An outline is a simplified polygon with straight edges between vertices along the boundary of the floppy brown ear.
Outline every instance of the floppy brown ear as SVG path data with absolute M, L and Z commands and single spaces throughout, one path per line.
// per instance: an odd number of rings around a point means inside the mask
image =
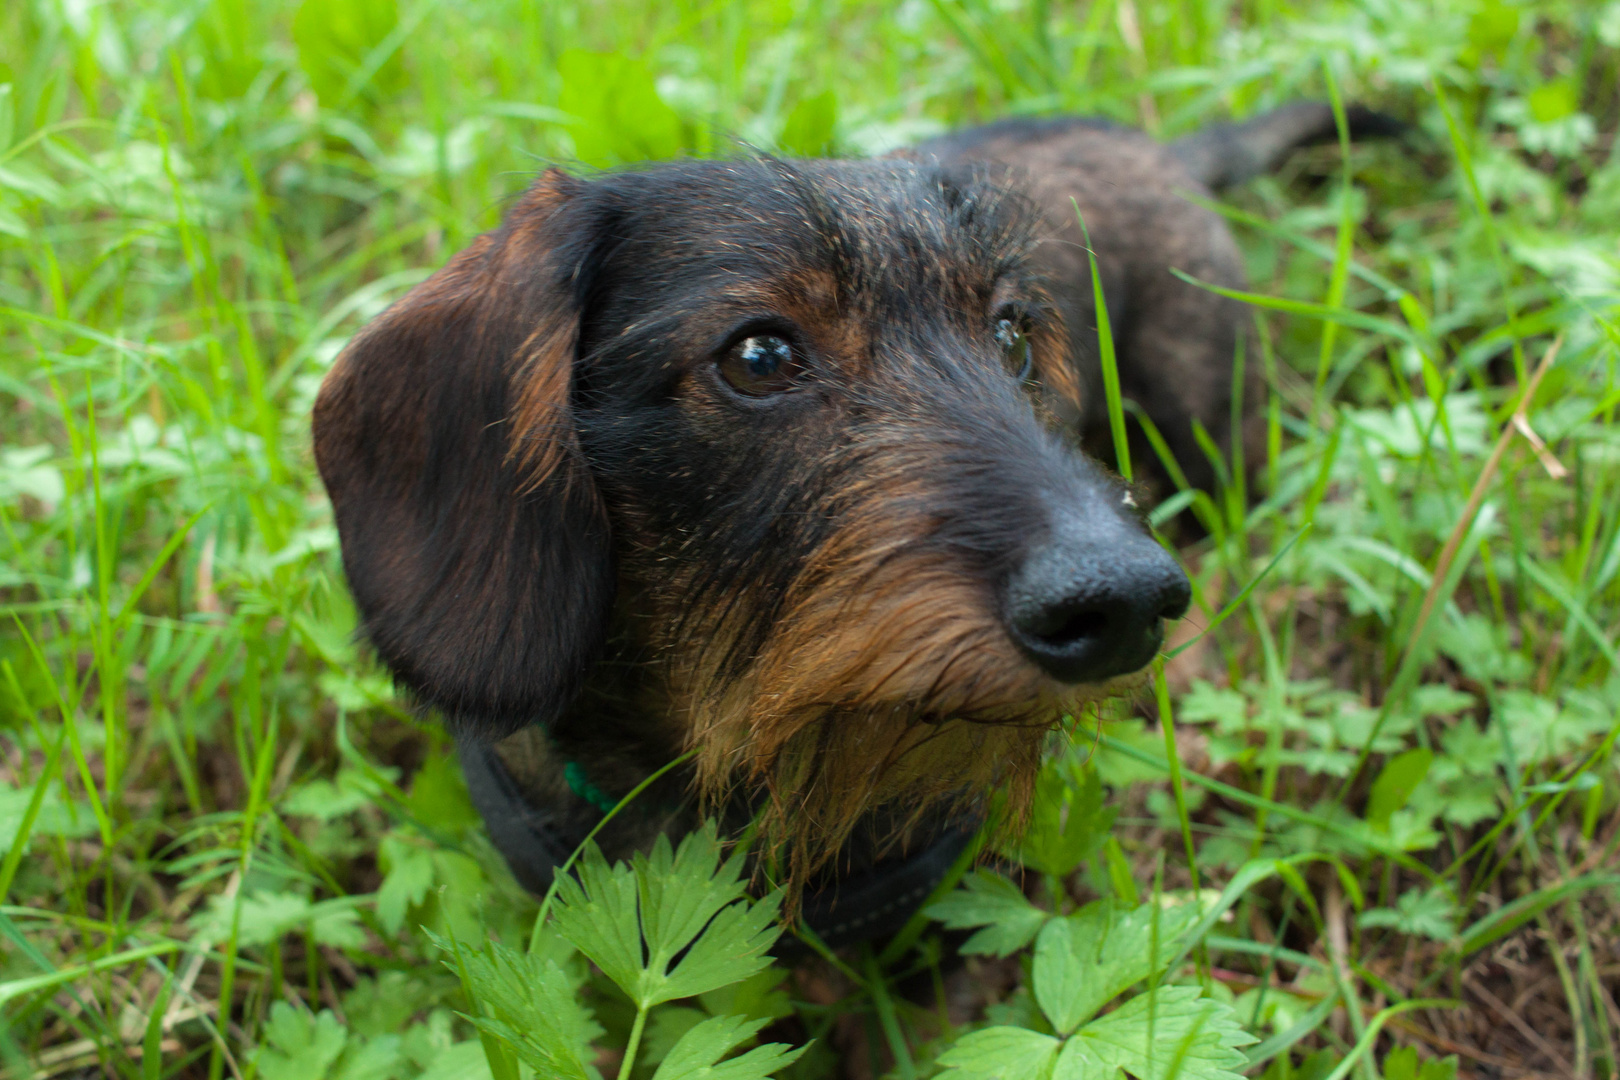
M 316 460 L 334 507 L 344 564 L 367 634 L 398 679 L 465 733 L 497 738 L 530 723 L 549 723 L 568 705 L 600 649 L 613 592 L 608 526 L 575 434 L 569 400 L 579 327 L 580 266 L 591 246 L 577 204 L 585 185 L 552 169 L 532 187 L 497 230 L 484 235 L 363 329 L 341 354 L 322 385 L 313 413 Z

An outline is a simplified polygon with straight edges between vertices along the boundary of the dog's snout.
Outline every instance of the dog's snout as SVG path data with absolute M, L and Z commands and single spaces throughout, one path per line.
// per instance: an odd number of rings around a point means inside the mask
M 1178 619 L 1186 612 L 1191 594 L 1188 580 L 1174 559 L 1139 526 L 1107 510 L 1093 516 L 1071 511 L 1059 515 L 1048 537 L 1033 549 L 1007 583 L 1004 600 L 1006 628 L 1022 652 L 1053 678 L 1072 684 L 1099 682 L 1138 670 L 1150 661 L 1162 642 L 1164 621 Z

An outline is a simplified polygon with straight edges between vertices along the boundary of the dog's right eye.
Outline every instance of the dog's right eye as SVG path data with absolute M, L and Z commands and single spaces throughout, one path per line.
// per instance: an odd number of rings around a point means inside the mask
M 1027 331 L 1022 321 L 1003 316 L 996 324 L 995 338 L 1003 353 L 1003 363 L 1008 373 L 1021 383 L 1030 377 L 1032 366 L 1032 353 Z
M 790 343 L 780 336 L 762 334 L 745 338 L 730 347 L 718 360 L 719 374 L 732 389 L 749 396 L 764 396 L 797 388 L 804 367 L 798 360 Z

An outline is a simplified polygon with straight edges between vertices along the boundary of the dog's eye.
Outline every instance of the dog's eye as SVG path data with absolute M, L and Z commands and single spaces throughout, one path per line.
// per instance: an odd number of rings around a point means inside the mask
M 996 323 L 995 338 L 1002 351 L 1004 368 L 1018 381 L 1023 382 L 1030 377 L 1032 365 L 1032 352 L 1026 329 L 1020 322 L 1010 318 L 1002 318 Z
M 788 340 L 774 335 L 757 335 L 745 338 L 726 351 L 719 360 L 719 372 L 728 385 L 740 393 L 753 396 L 762 396 L 793 389 L 799 384 L 802 368 Z

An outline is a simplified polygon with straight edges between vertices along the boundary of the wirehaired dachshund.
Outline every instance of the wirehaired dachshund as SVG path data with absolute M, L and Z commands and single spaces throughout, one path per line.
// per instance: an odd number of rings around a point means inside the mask
M 536 890 L 614 802 L 676 756 L 692 753 L 602 830 L 608 854 L 624 854 L 713 813 L 759 824 L 763 865 L 792 886 L 805 922 L 832 945 L 894 931 L 961 852 L 992 789 L 1008 792 L 1013 815 L 1028 801 L 1049 731 L 1147 665 L 1190 600 L 1187 577 L 1143 522 L 1143 497 L 1085 451 L 1106 429 L 1091 276 L 1076 205 L 1088 226 L 1116 341 L 1122 391 L 1151 419 L 1194 484 L 1212 480 L 1193 426 L 1227 432 L 1244 308 L 1171 274 L 1242 289 L 1241 256 L 1221 217 L 1182 196 L 1212 192 L 1276 166 L 1293 147 L 1334 136 L 1328 107 L 1303 103 L 1167 144 L 1091 119 L 1014 120 L 949 135 L 884 160 L 685 160 L 579 178 L 549 169 L 491 230 L 364 328 L 335 361 L 314 409 L 314 444 L 366 635 L 401 684 L 452 727 L 474 798 L 518 878 Z M 1383 118 L 1352 109 L 1353 132 L 1379 134 Z

